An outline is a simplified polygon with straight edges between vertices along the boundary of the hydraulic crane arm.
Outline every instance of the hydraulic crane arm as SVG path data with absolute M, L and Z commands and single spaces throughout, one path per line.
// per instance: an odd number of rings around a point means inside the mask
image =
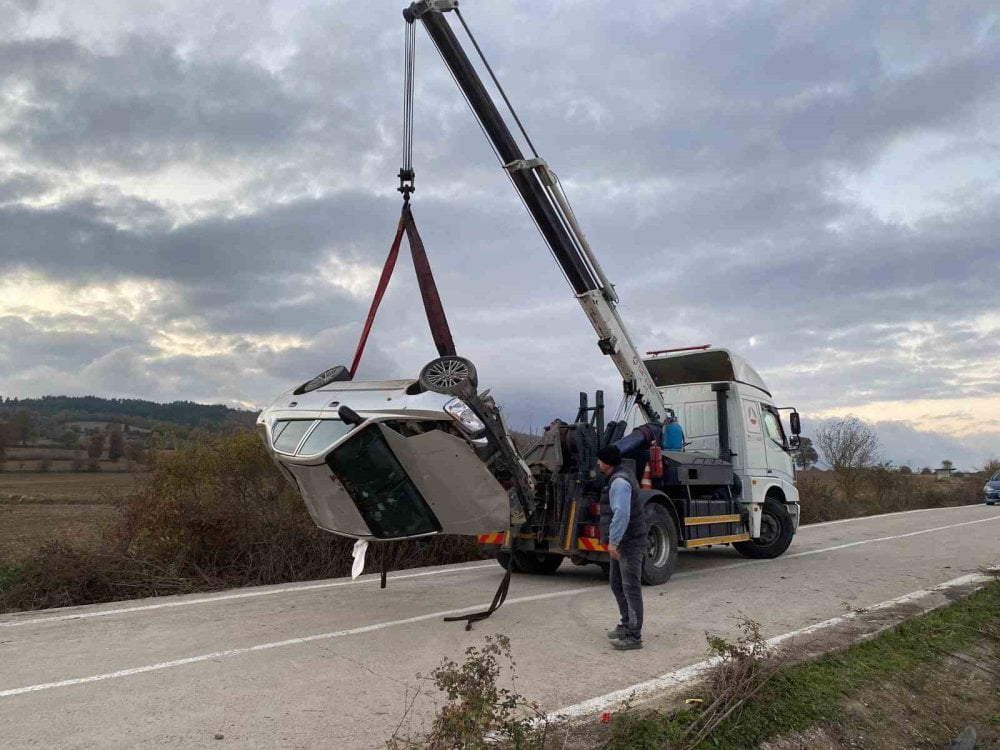
M 584 311 L 597 333 L 602 353 L 609 355 L 623 377 L 625 394 L 634 394 L 649 421 L 661 421 L 666 413 L 663 401 L 616 308 L 618 298 L 585 237 L 555 175 L 540 157 L 526 158 L 485 86 L 444 16 L 444 12 L 455 11 L 458 15 L 458 0 L 422 0 L 412 3 L 403 13 L 407 23 L 421 21 L 466 98 L 492 144 L 516 189 L 564 273 Z

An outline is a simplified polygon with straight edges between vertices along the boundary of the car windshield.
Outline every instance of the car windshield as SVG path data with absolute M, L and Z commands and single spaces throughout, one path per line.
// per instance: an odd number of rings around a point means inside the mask
M 1000 482 L 1000 471 L 997 471 L 992 477 L 990 481 L 995 481 Z

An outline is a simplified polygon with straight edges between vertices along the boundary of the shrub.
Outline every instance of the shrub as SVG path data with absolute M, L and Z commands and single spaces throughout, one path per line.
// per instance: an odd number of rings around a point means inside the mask
M 115 518 L 104 531 L 99 550 L 67 541 L 47 545 L 16 564 L 17 574 L 0 588 L 0 610 L 61 606 L 244 585 L 267 584 L 345 575 L 350 571 L 352 541 L 317 529 L 298 495 L 280 475 L 254 433 L 242 433 L 209 439 L 179 450 L 168 460 L 159 461 L 153 473 L 134 493 L 119 502 Z M 469 537 L 443 537 L 375 545 L 368 554 L 371 565 L 378 566 L 383 554 L 390 569 L 464 561 L 481 557 L 478 547 Z

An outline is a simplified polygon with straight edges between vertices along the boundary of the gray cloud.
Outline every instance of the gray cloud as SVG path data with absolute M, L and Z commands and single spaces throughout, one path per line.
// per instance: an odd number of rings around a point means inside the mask
M 603 3 L 505 0 L 465 11 L 539 147 L 564 180 L 586 230 L 623 297 L 622 312 L 643 349 L 706 342 L 746 351 L 782 399 L 816 411 L 880 401 L 996 396 L 996 312 L 998 177 L 987 165 L 998 151 L 1000 25 L 995 9 L 916 2 L 890 7 L 861 2 L 726 4 L 712 8 L 626 4 L 612 17 Z M 349 358 L 367 302 L 323 277 L 354 266 L 380 267 L 396 222 L 402 23 L 396 6 L 254 4 L 236 9 L 191 1 L 150 16 L 113 3 L 102 7 L 100 29 L 76 5 L 9 3 L 11 24 L 0 36 L 0 271 L 28 270 L 70 286 L 140 279 L 163 284 L 163 297 L 148 302 L 145 319 L 127 326 L 107 311 L 79 311 L 82 336 L 74 340 L 58 320 L 3 319 L 0 349 L 10 370 L 0 387 L 50 390 L 80 371 L 88 387 L 108 393 L 260 402 L 317 370 Z M 474 359 L 520 426 L 571 415 L 577 391 L 605 387 L 612 402 L 620 379 L 594 346 L 594 337 L 432 47 L 419 31 L 415 209 L 461 351 Z M 373 335 L 369 375 L 413 374 L 433 354 L 405 256 Z M 853 192 L 892 154 L 925 139 L 938 145 L 917 152 L 915 169 L 940 206 L 905 221 L 892 219 Z M 151 344 L 158 332 L 178 327 L 231 343 L 231 354 L 162 356 Z M 196 200 L 184 182 L 192 172 L 212 189 Z M 937 174 L 954 171 L 959 159 L 962 178 L 937 187 Z M 309 342 L 279 352 L 274 336 Z

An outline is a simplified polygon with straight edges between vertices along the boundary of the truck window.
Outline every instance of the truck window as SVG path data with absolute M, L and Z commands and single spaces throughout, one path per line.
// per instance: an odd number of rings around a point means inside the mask
M 780 422 L 775 414 L 765 408 L 763 411 L 763 422 L 765 431 L 769 439 L 770 439 L 783 448 L 786 446 L 786 440 Z

